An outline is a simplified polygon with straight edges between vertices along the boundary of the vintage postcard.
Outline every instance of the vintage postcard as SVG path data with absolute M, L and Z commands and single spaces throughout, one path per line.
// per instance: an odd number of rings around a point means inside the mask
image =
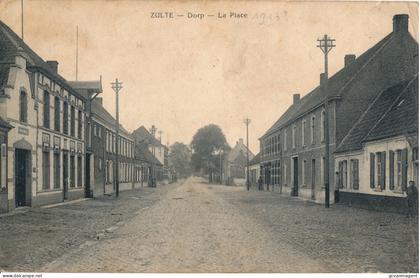
M 386 277 L 416 277 L 419 271 L 418 214 L 419 195 L 418 134 L 419 10 L 417 1 L 252 1 L 0 0 L 0 270 L 2 277 L 51 277 L 65 273 L 114 273 L 267 273 L 312 275 L 316 273 L 381 273 Z

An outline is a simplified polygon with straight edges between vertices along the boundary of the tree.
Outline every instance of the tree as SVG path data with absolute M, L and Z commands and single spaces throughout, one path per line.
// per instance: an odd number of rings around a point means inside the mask
M 170 167 L 176 171 L 176 173 L 177 177 L 181 177 L 185 178 L 191 175 L 191 151 L 188 146 L 182 143 L 176 142 L 170 146 L 168 161 L 169 163 L 169 167 Z
M 199 129 L 195 134 L 193 138 L 191 143 L 192 153 L 191 161 L 194 171 L 198 172 L 202 172 L 209 175 L 210 182 L 212 179 L 212 173 L 217 172 L 220 167 L 219 158 L 220 152 L 224 151 L 225 154 L 229 148 L 225 136 L 222 131 L 220 127 L 214 124 L 210 124 Z

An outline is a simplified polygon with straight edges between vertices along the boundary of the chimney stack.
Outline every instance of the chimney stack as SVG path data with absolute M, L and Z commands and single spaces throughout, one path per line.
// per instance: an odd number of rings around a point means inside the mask
M 408 28 L 409 16 L 406 14 L 398 14 L 393 16 L 393 33 L 396 34 L 400 34 L 408 32 Z
M 345 67 L 349 65 L 350 64 L 355 61 L 356 57 L 356 55 L 352 54 L 347 54 L 346 56 L 345 54 L 344 61 L 344 65 Z
M 102 106 L 103 106 L 103 98 L 101 97 L 97 97 L 93 100 L 98 103 Z
M 327 81 L 327 79 L 325 73 L 321 73 L 320 76 L 320 85 L 321 87 L 325 86 L 325 85 Z
M 54 60 L 50 60 L 52 61 L 47 61 L 47 63 L 52 71 L 52 72 L 57 74 L 58 72 L 58 62 Z
M 300 100 L 300 94 L 293 94 L 293 105 L 297 104 Z
M 240 138 L 238 143 L 241 144 L 243 144 L 243 140 L 244 139 Z

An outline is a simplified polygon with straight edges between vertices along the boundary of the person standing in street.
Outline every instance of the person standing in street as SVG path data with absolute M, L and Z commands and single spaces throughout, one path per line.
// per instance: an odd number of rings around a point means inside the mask
M 259 191 L 263 190 L 263 181 L 261 175 L 258 180 L 258 189 Z
M 418 190 L 416 186 L 415 185 L 414 181 L 409 181 L 409 184 L 407 188 L 407 196 L 408 212 L 408 216 L 413 218 L 418 216 L 418 198 L 419 198 L 418 194 Z

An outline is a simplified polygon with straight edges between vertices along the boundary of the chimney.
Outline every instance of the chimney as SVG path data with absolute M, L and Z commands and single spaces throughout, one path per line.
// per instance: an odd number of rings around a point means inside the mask
M 93 100 L 98 103 L 102 106 L 103 106 L 103 98 L 101 97 L 97 97 Z
M 348 66 L 350 64 L 355 61 L 356 57 L 356 55 L 352 54 L 347 54 L 346 56 L 345 54 L 344 61 L 344 67 Z
M 293 105 L 297 104 L 300 100 L 300 94 L 293 94 Z
M 238 142 L 238 144 L 243 144 L 243 139 L 241 137 Z
M 50 60 L 52 61 L 47 61 L 47 63 L 52 71 L 57 74 L 58 72 L 58 62 L 54 60 Z
M 325 86 L 327 79 L 325 73 L 321 73 L 320 76 L 320 85 L 321 87 Z
M 400 34 L 408 32 L 408 26 L 409 16 L 406 14 L 398 14 L 393 16 L 393 33 L 396 34 Z

